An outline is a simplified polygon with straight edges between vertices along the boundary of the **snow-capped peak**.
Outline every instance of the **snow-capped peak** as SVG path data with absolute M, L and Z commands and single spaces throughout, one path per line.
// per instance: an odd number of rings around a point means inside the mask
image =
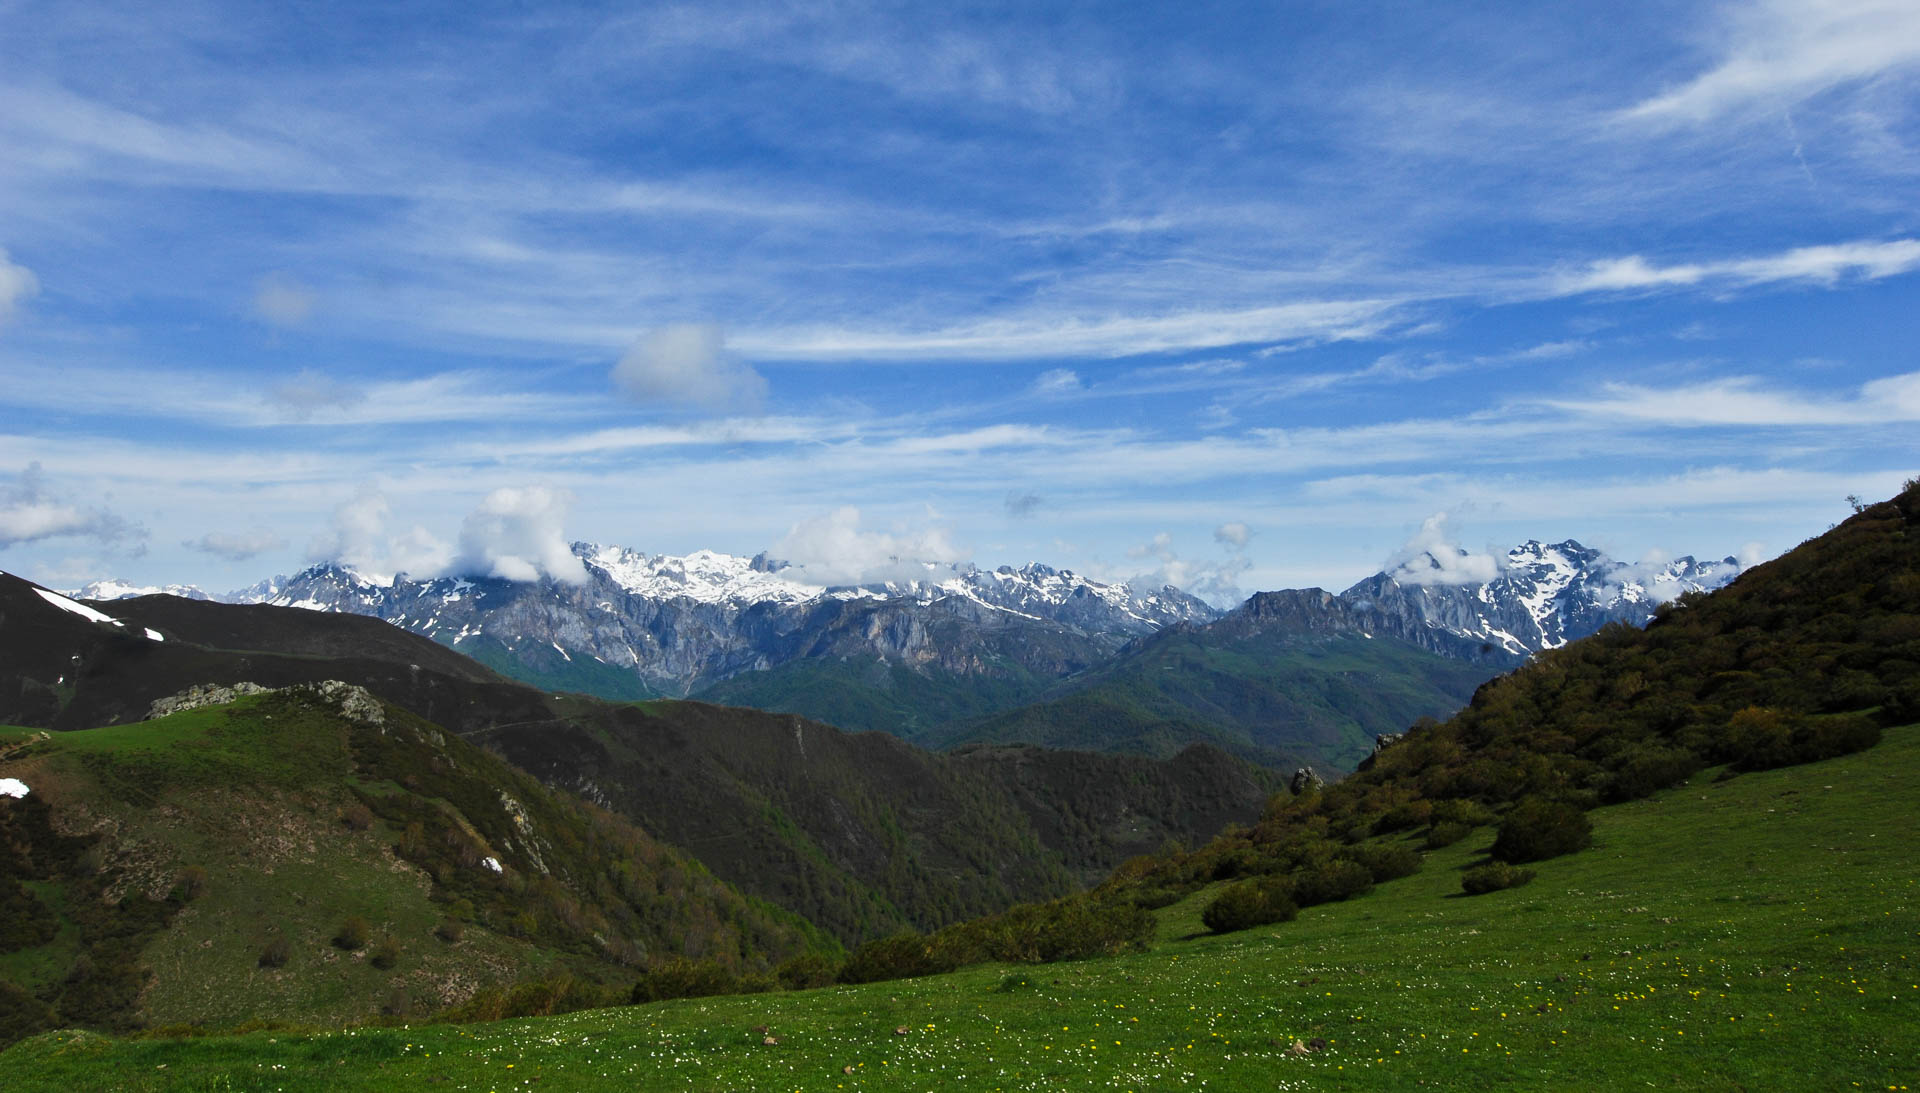
M 1690 590 L 1711 590 L 1728 582 L 1741 571 L 1735 559 L 1701 563 L 1687 557 L 1668 562 L 1621 563 L 1572 539 L 1550 544 L 1530 539 L 1498 557 L 1497 574 L 1479 580 L 1460 581 L 1469 567 L 1443 565 L 1429 556 L 1427 561 L 1448 579 L 1430 579 L 1419 559 L 1359 583 L 1344 594 L 1347 598 L 1410 614 L 1432 627 L 1493 644 L 1520 655 L 1563 645 L 1617 619 L 1643 624 L 1656 606 Z
M 156 594 L 166 594 L 188 599 L 207 600 L 212 598 L 207 593 L 195 586 L 173 584 L 159 586 L 139 585 L 117 578 L 110 578 L 89 583 L 81 588 L 67 591 L 66 595 L 77 600 L 110 601 Z
M 704 603 L 747 604 L 761 602 L 800 603 L 825 595 L 827 588 L 782 575 L 785 569 L 761 556 L 752 559 L 703 549 L 684 556 L 650 555 L 624 547 L 575 542 L 572 549 L 579 558 L 626 592 L 651 599 L 688 599 Z

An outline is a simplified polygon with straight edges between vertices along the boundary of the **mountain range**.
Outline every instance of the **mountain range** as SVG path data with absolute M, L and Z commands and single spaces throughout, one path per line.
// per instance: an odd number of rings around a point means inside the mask
M 1316 589 L 1262 592 L 1227 613 L 1171 586 L 1145 591 L 1034 563 L 1018 568 L 922 563 L 905 580 L 839 587 L 810 583 L 798 569 L 763 554 L 750 558 L 707 551 L 672 557 L 589 543 L 572 545 L 583 579 L 519 581 L 481 577 L 377 579 L 330 562 L 219 597 L 224 600 L 374 616 L 463 652 L 504 674 L 542 688 L 623 700 L 687 696 L 787 713 L 938 746 L 973 740 L 1048 742 L 1166 756 L 1201 738 L 1265 764 L 1286 756 L 1344 770 L 1363 757 L 1374 735 L 1459 708 L 1477 684 L 1538 651 L 1557 647 L 1614 621 L 1643 624 L 1662 601 L 1723 585 L 1741 570 L 1735 559 L 1632 565 L 1568 539 L 1551 545 L 1528 540 L 1499 559 L 1492 579 L 1458 583 L 1459 560 L 1425 552 L 1335 594 Z M 1182 681 L 1193 660 L 1157 664 L 1151 688 L 1172 697 L 1162 701 L 1112 703 L 1112 682 L 1154 654 L 1142 646 L 1171 631 L 1188 647 L 1236 647 L 1226 704 L 1188 701 L 1205 692 L 1224 699 L 1218 662 L 1207 680 Z M 1360 660 L 1245 654 L 1249 625 L 1295 652 L 1331 642 L 1373 642 Z M 1095 706 L 1120 718 L 1097 733 L 1061 729 L 1063 721 L 1090 724 L 1091 710 L 1062 708 L 1062 698 L 1105 687 Z M 76 598 L 98 600 L 149 591 L 112 581 L 76 591 Z

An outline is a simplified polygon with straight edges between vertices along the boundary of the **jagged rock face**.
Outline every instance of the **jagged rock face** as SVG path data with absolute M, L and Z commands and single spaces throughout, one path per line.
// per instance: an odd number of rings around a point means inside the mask
M 1354 598 L 1351 592 L 1337 596 L 1318 588 L 1259 593 L 1211 627 L 1212 632 L 1238 638 L 1260 631 L 1291 631 L 1305 636 L 1330 637 L 1352 634 L 1368 637 L 1384 636 L 1399 639 L 1434 653 L 1465 660 L 1502 665 L 1511 662 L 1512 654 L 1508 649 L 1428 621 L 1418 610 L 1396 609 L 1377 598 Z
M 234 598 L 281 605 L 371 615 L 450 645 L 489 636 L 529 663 L 548 667 L 582 654 L 635 674 L 662 694 L 684 695 L 743 672 L 767 669 L 804 656 L 868 656 L 965 675 L 991 674 L 1013 664 L 1027 672 L 1058 676 L 1081 670 L 1135 638 L 1179 621 L 1207 621 L 1219 614 L 1203 602 L 1171 587 L 1146 594 L 1039 565 L 986 571 L 970 566 L 926 567 L 927 579 L 856 587 L 809 585 L 775 561 L 702 552 L 682 557 L 650 556 L 620 548 L 575 544 L 587 577 L 583 583 L 450 578 L 414 582 L 403 575 L 384 585 L 335 565 L 316 566 L 290 579 L 262 583 Z
M 1450 652 L 1414 635 L 1423 627 L 1520 655 L 1558 647 L 1615 621 L 1644 625 L 1658 605 L 1688 591 L 1709 591 L 1730 582 L 1742 569 L 1733 557 L 1704 563 L 1687 556 L 1661 565 L 1629 565 L 1570 540 L 1548 546 L 1532 540 L 1508 552 L 1499 576 L 1482 583 L 1420 583 L 1381 572 L 1349 588 L 1339 597 L 1370 618 L 1389 619 L 1408 632 L 1399 634 L 1442 653 Z

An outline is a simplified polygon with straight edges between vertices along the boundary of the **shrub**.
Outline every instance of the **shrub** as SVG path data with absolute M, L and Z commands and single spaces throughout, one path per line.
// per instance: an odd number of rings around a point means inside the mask
M 456 944 L 464 938 L 464 925 L 458 918 L 446 917 L 434 929 L 434 935 L 442 941 L 448 944 Z
M 935 945 L 932 938 L 909 931 L 894 936 L 865 943 L 858 948 L 840 972 L 840 982 L 854 984 L 938 974 L 954 970 L 960 963 L 950 946 Z
M 1418 852 L 1407 846 L 1375 843 L 1367 843 L 1348 848 L 1342 853 L 1345 857 L 1359 864 L 1367 870 L 1373 882 L 1378 883 L 1411 875 L 1419 871 L 1422 863 Z
M 713 960 L 691 960 L 681 956 L 660 962 L 649 968 L 632 988 L 631 1001 L 637 1004 L 675 998 L 703 997 L 737 992 L 742 984 L 728 968 Z
M 1098 901 L 1085 897 L 1070 897 L 1041 904 L 1026 905 L 1009 914 L 1004 944 L 991 954 L 995 959 L 1051 962 L 1114 954 L 1143 947 L 1153 938 L 1157 921 L 1146 909 L 1127 901 Z
M 335 946 L 348 951 L 357 951 L 367 945 L 371 932 L 371 924 L 362 916 L 351 916 L 343 920 L 333 940 Z
M 1570 803 L 1531 796 L 1515 805 L 1501 823 L 1491 853 L 1494 858 L 1506 863 L 1522 863 L 1547 859 L 1580 850 L 1592 843 L 1592 824 L 1582 810 Z
M 357 801 L 344 807 L 340 814 L 342 822 L 351 830 L 358 832 L 369 830 L 375 819 L 373 812 L 365 803 Z
M 208 872 L 201 866 L 190 866 L 181 870 L 177 877 L 176 886 L 184 900 L 191 901 L 204 894 L 208 880 Z
M 816 953 L 805 953 L 788 960 L 775 970 L 775 978 L 782 988 L 788 990 L 806 990 L 830 985 L 835 982 L 840 970 L 838 962 L 824 955 Z
M 1612 768 L 1604 789 L 1606 800 L 1619 802 L 1648 796 L 1657 791 L 1683 782 L 1699 770 L 1702 763 L 1694 753 L 1686 749 L 1641 745 L 1632 748 L 1615 757 L 1609 764 Z
M 1432 850 L 1449 846 L 1466 837 L 1473 829 L 1467 824 L 1455 821 L 1447 821 L 1434 824 L 1427 834 L 1424 845 L 1426 849 Z
M 381 1008 L 381 1013 L 386 1016 L 395 1017 L 404 1017 L 410 1015 L 413 1010 L 411 995 L 405 984 L 392 986 Z
M 618 1004 L 621 998 L 618 988 L 609 988 L 562 975 L 554 978 L 523 982 L 507 987 L 485 988 L 456 1008 L 438 1015 L 437 1019 L 459 1022 L 488 1022 L 520 1017 L 551 1015 Z
M 1786 715 L 1772 709 L 1749 707 L 1736 713 L 1728 722 L 1727 737 L 1734 769 L 1745 771 L 1770 769 L 1837 757 L 1870 747 L 1879 742 L 1881 730 L 1868 715 L 1858 714 L 1811 718 Z
M 1535 875 L 1533 870 L 1521 868 L 1502 862 L 1497 861 L 1465 871 L 1462 880 L 1463 891 L 1469 895 L 1476 895 L 1498 890 L 1518 887 L 1531 881 Z
M 1491 810 L 1481 803 L 1470 799 L 1454 798 L 1434 802 L 1431 812 L 1431 821 L 1437 825 L 1443 823 L 1459 823 L 1471 827 L 1485 826 L 1493 823 L 1496 817 Z
M 57 936 L 59 923 L 55 912 L 35 896 L 31 890 L 11 879 L 0 879 L 0 954 L 45 944 Z
M 1226 933 L 1262 925 L 1290 921 L 1296 917 L 1299 909 L 1291 895 L 1286 879 L 1278 877 L 1261 877 L 1231 885 L 1210 903 L 1202 913 L 1202 923 L 1213 933 Z
M 1363 894 L 1371 889 L 1374 883 L 1369 869 L 1357 862 L 1344 857 L 1321 862 L 1297 871 L 1291 878 L 1291 893 L 1293 901 L 1301 907 L 1339 901 Z
M 269 939 L 263 946 L 257 960 L 258 966 L 268 968 L 279 968 L 284 966 L 290 957 L 290 943 L 283 933 Z
M 1170 886 L 1135 888 L 1127 892 L 1125 898 L 1135 906 L 1151 911 L 1166 907 L 1180 901 L 1187 894 L 1181 888 Z
M 1418 827 L 1429 822 L 1432 818 L 1433 804 L 1423 799 L 1396 805 L 1382 813 L 1372 824 L 1372 834 L 1386 834 Z
M 401 952 L 401 947 L 398 941 L 390 935 L 385 935 L 370 953 L 369 961 L 374 967 L 384 970 L 393 968 L 398 962 Z
M 0 981 L 0 1049 L 49 1028 L 59 1027 L 57 1016 L 50 1007 L 24 990 L 4 981 Z

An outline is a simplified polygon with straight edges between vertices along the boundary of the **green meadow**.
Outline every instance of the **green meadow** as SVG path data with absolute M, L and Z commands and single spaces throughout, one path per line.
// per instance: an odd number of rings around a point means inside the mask
M 11 1090 L 831 1090 L 1528 1089 L 1901 1090 L 1920 1083 L 1920 847 L 1912 837 L 1920 726 L 1905 726 L 1866 753 L 1722 780 L 1716 768 L 1656 797 L 1595 811 L 1595 847 L 1541 864 L 1531 885 L 1471 898 L 1459 894 L 1461 870 L 1483 859 L 1491 830 L 1429 855 L 1423 870 L 1352 901 L 1307 908 L 1295 922 L 1216 937 L 1198 926 L 1208 891 L 1161 911 L 1161 941 L 1151 952 L 1070 964 L 973 967 L 951 975 L 814 991 L 685 1000 L 491 1024 L 366 1026 L 342 1030 L 263 1029 L 243 1034 L 121 1040 L 70 1031 L 43 1034 L 0 1054 L 0 1085 Z

